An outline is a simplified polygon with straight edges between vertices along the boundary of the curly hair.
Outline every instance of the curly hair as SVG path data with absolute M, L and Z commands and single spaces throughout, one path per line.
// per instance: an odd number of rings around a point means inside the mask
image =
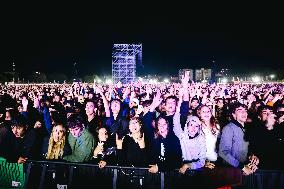
M 57 159 L 62 158 L 64 152 L 65 140 L 65 135 L 66 131 L 65 127 L 62 126 L 64 125 L 58 125 L 54 127 L 53 126 L 52 132 L 49 139 L 48 150 L 46 157 L 46 159 Z M 56 142 L 54 141 L 53 134 L 54 131 L 57 126 L 61 126 L 63 128 L 64 136 L 60 141 Z

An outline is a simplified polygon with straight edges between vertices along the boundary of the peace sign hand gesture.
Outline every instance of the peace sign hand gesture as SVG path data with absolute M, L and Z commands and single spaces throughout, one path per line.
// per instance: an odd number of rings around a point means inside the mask
M 98 142 L 98 144 L 94 151 L 94 155 L 93 153 L 94 157 L 98 157 L 97 156 L 101 151 L 102 153 L 104 149 L 103 146 L 104 142 Z
M 116 135 L 116 141 L 117 149 L 122 149 L 122 145 L 123 143 L 124 137 L 121 139 L 119 139 L 117 133 Z

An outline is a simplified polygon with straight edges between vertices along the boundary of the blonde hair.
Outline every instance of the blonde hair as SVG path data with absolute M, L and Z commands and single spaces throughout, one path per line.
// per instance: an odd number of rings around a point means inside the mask
M 65 136 L 66 130 L 63 126 L 63 125 L 60 124 L 53 127 L 52 132 L 50 136 L 48 147 L 48 151 L 47 154 L 46 159 L 58 159 L 62 157 L 63 155 L 65 143 Z M 54 131 L 57 126 L 61 126 L 63 130 L 64 135 L 60 141 L 56 142 L 54 141 L 53 134 Z

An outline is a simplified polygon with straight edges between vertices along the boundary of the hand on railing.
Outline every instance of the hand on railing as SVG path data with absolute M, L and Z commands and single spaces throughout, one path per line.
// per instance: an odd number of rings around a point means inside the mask
M 252 171 L 253 173 L 258 169 L 257 165 L 253 164 L 254 163 L 249 163 L 248 166 Z
M 20 157 L 19 158 L 17 162 L 18 164 L 25 163 L 28 158 Z
M 213 163 L 208 160 L 206 160 L 204 167 L 206 167 L 210 169 L 211 169 L 215 168 L 215 164 Z
M 259 158 L 257 156 L 253 155 L 252 155 L 250 156 L 249 157 L 250 163 L 255 164 L 257 166 L 259 163 Z
M 183 174 L 187 171 L 186 170 L 190 168 L 191 166 L 190 162 L 189 164 L 184 164 L 179 170 L 180 173 Z
M 156 164 L 154 165 L 149 165 L 150 167 L 148 171 L 151 173 L 157 173 L 158 171 L 158 165 Z
M 98 165 L 99 165 L 99 168 L 104 168 L 106 166 L 106 162 L 102 160 L 101 160 Z
M 251 166 L 252 165 L 248 166 L 250 165 L 245 165 L 243 169 L 242 170 L 244 175 L 248 176 L 249 175 L 253 173 L 253 170 L 250 168 Z

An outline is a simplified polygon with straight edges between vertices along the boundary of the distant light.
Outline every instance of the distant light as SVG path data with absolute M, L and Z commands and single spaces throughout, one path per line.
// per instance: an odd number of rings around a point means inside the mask
M 110 79 L 106 79 L 105 83 L 108 84 L 112 84 L 112 80 Z
M 143 80 L 143 78 L 139 77 L 138 76 L 138 80 L 142 82 Z
M 227 83 L 228 81 L 228 79 L 226 78 L 222 78 L 221 81 L 223 83 Z
M 260 82 L 261 80 L 262 79 L 258 76 L 254 76 L 253 78 L 252 76 L 252 81 L 255 82 Z
M 102 82 L 101 79 L 97 79 L 97 82 L 100 83 Z
M 149 83 L 154 84 L 158 83 L 157 79 L 151 79 L 150 78 Z
M 169 83 L 169 79 L 167 78 L 165 78 L 164 81 L 164 83 Z
M 270 76 L 271 79 L 275 78 L 275 76 L 276 75 L 272 74 Z
M 153 82 L 155 84 L 158 82 L 157 79 L 154 79 Z

